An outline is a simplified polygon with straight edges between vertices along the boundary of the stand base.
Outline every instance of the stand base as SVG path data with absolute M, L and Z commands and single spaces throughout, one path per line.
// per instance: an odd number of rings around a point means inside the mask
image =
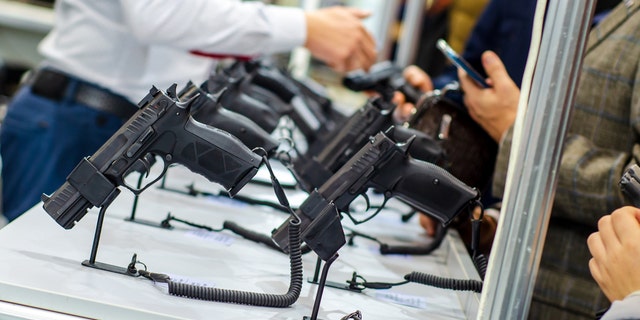
M 326 281 L 324 286 L 345 290 L 360 293 L 362 292 L 362 289 L 351 287 L 350 285 L 337 282 L 330 281 Z M 314 284 L 319 284 L 319 282 L 315 281 L 314 278 L 308 278 L 306 282 Z
M 138 223 L 144 225 L 160 228 L 165 229 L 173 229 L 173 226 L 170 225 L 166 226 L 161 223 L 154 221 L 142 219 L 138 219 L 126 218 L 124 220 L 129 222 Z
M 91 263 L 89 260 L 84 260 L 82 263 L 83 266 L 90 267 L 96 269 L 122 274 L 132 276 L 136 276 L 136 275 L 129 272 L 127 268 L 117 266 L 109 264 L 98 262 Z

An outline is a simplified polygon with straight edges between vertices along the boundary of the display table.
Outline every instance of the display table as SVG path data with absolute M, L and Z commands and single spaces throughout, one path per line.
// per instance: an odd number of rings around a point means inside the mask
M 89 258 L 98 212 L 93 208 L 73 229 L 65 230 L 49 217 L 39 204 L 0 231 L 0 301 L 0 319 L 75 319 L 79 318 L 123 319 L 299 319 L 312 314 L 317 285 L 305 281 L 313 275 L 317 259 L 313 252 L 303 255 L 305 279 L 300 297 L 292 306 L 285 308 L 269 308 L 196 300 L 168 295 L 166 286 L 141 277 L 133 277 L 82 266 L 81 262 Z M 170 230 L 124 220 L 130 216 L 134 196 L 124 189 L 107 212 L 97 254 L 97 261 L 124 267 L 128 266 L 134 252 L 150 271 L 169 274 L 172 278 L 221 288 L 263 293 L 285 294 L 289 285 L 289 256 L 260 244 L 246 240 L 228 231 L 218 232 L 203 231 L 174 221 Z M 365 289 L 361 293 L 327 287 L 324 291 L 317 319 L 339 319 L 357 310 L 361 311 L 364 319 L 465 319 L 475 317 L 479 301 L 479 294 L 439 289 L 419 284 L 410 283 L 384 291 Z M 478 277 L 462 244 L 455 233 L 450 232 L 440 248 L 429 256 L 379 255 L 376 242 L 357 237 L 352 245 L 343 247 L 329 272 L 328 281 L 347 284 L 354 271 L 371 282 L 401 282 L 405 274 L 416 271 L 463 279 Z M 168 214 L 218 229 L 225 220 L 233 221 L 249 229 L 267 234 L 288 218 L 286 214 L 264 206 L 249 205 L 232 199 L 211 197 L 195 197 L 161 189 L 154 184 L 139 197 L 135 220 L 145 219 L 160 223 Z M 415 221 L 403 223 L 395 210 L 385 210 L 369 222 L 351 227 L 389 242 L 425 244 L 429 241 Z M 179 189 L 190 183 L 199 188 L 216 188 L 213 184 L 181 167 L 169 169 L 164 187 Z M 242 194 L 255 196 L 272 194 L 271 188 L 249 183 Z M 293 200 L 300 191 L 287 188 L 287 193 Z M 40 312 L 47 312 L 48 316 L 38 317 Z

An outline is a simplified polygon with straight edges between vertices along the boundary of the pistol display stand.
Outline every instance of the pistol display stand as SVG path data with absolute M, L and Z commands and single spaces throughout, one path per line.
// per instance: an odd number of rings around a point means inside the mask
M 314 276 L 313 281 L 309 281 L 309 282 L 318 284 L 318 286 L 314 303 L 311 317 L 305 316 L 304 315 L 303 320 L 317 320 L 320 305 L 324 289 L 326 284 L 327 284 L 326 280 L 328 273 L 328 271 L 332 263 L 338 258 L 338 254 L 336 253 L 326 261 L 324 266 L 320 277 L 319 282 L 317 282 L 319 269 L 320 269 L 321 260 L 319 257 L 318 259 Z
M 101 207 L 98 217 L 91 251 L 89 260 L 84 260 L 81 265 L 93 268 L 112 272 L 132 276 L 137 276 L 136 272 L 131 272 L 126 268 L 104 263 L 96 261 L 97 252 L 104 218 L 106 213 L 106 211 L 110 204 L 110 202 Z
M 171 226 L 165 226 L 160 223 L 155 222 L 150 220 L 140 219 L 136 219 L 135 215 L 136 215 L 138 201 L 139 199 L 139 193 L 134 191 L 134 197 L 131 214 L 129 217 L 124 219 L 126 221 L 137 223 L 150 226 L 162 228 L 167 229 L 171 229 Z M 137 189 L 140 190 L 144 176 L 141 173 L 137 183 Z M 162 177 L 160 188 L 164 188 L 166 173 Z
M 326 281 L 325 269 L 328 269 L 330 263 L 336 258 L 332 258 L 333 260 L 327 261 L 322 271 L 322 276 L 325 278 L 318 278 L 320 274 L 320 270 L 322 262 L 322 259 L 318 257 L 317 260 L 313 278 L 308 278 L 307 282 L 324 286 L 356 292 L 360 293 L 363 290 L 353 285 L 353 283 L 349 284 L 350 285 L 330 281 Z

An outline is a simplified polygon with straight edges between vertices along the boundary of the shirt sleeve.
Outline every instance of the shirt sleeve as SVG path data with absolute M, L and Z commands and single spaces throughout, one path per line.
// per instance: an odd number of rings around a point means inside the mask
M 304 12 L 300 8 L 266 5 L 258 1 L 242 2 L 226 0 L 120 0 L 126 23 L 132 34 L 142 43 L 161 45 L 212 54 L 252 56 L 287 51 L 304 44 L 306 39 L 306 23 Z
M 637 291 L 627 296 L 624 300 L 618 301 L 614 301 L 609 309 L 600 320 L 634 319 L 640 319 L 640 309 L 637 307 L 640 306 L 640 291 Z

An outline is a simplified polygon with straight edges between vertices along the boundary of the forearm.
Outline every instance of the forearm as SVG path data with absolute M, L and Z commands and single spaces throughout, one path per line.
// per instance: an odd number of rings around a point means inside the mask
M 261 54 L 287 51 L 304 44 L 306 35 L 306 26 L 303 10 L 296 8 L 264 5 L 258 2 L 245 2 L 214 0 L 163 0 L 120 0 L 127 25 L 140 41 L 144 43 L 165 45 L 185 49 L 185 51 L 201 51 L 211 53 L 250 56 Z

